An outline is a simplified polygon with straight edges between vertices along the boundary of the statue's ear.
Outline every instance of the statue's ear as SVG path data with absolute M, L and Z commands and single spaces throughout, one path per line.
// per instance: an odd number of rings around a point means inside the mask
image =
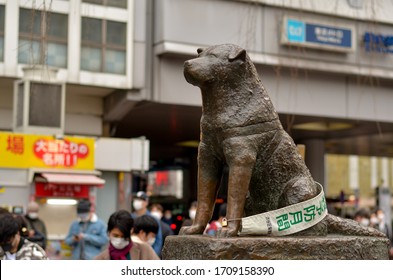
M 246 60 L 246 50 L 244 49 L 239 49 L 241 50 L 236 50 L 234 53 L 230 54 L 228 58 L 229 62 L 232 62 L 236 60 L 242 60 L 240 61 L 245 62 Z
M 197 51 L 198 55 L 199 54 L 205 50 L 202 48 L 198 48 Z

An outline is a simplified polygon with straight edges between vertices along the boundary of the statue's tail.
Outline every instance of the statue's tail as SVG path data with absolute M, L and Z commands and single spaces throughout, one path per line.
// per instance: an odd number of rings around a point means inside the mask
M 370 227 L 366 227 L 361 225 L 357 222 L 353 220 L 343 218 L 329 214 L 325 217 L 325 221 L 327 224 L 328 233 L 331 234 L 353 235 L 358 236 L 368 236 L 381 237 L 388 238 L 385 234 L 378 230 Z

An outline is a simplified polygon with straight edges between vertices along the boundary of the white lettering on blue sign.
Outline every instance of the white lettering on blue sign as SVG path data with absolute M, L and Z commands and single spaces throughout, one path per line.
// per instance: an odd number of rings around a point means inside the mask
M 351 50 L 353 47 L 353 33 L 351 28 L 338 27 L 319 24 L 309 23 L 304 21 L 292 19 L 286 19 L 286 43 L 295 43 L 312 47 L 324 46 L 326 48 L 331 48 L 337 50 Z
M 325 44 L 343 48 L 351 48 L 352 44 L 351 36 L 351 32 L 349 29 L 318 25 L 314 24 L 310 24 L 306 23 L 306 42 L 310 42 L 318 44 Z

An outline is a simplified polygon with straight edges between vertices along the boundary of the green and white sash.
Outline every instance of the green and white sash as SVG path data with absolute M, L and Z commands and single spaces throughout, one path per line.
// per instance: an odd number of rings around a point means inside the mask
M 242 225 L 239 235 L 241 236 L 248 235 L 257 235 L 282 236 L 292 234 L 314 226 L 322 220 L 327 214 L 327 206 L 322 185 L 316 182 L 320 190 L 319 194 L 315 197 L 309 200 L 272 211 L 246 217 L 241 219 Z

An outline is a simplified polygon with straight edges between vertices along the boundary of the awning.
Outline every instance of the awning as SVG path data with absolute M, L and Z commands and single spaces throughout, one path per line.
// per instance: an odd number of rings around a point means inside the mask
M 102 179 L 94 175 L 71 174 L 54 173 L 41 173 L 41 175 L 48 183 L 61 184 L 85 185 L 87 185 L 101 187 L 105 184 L 105 180 Z

